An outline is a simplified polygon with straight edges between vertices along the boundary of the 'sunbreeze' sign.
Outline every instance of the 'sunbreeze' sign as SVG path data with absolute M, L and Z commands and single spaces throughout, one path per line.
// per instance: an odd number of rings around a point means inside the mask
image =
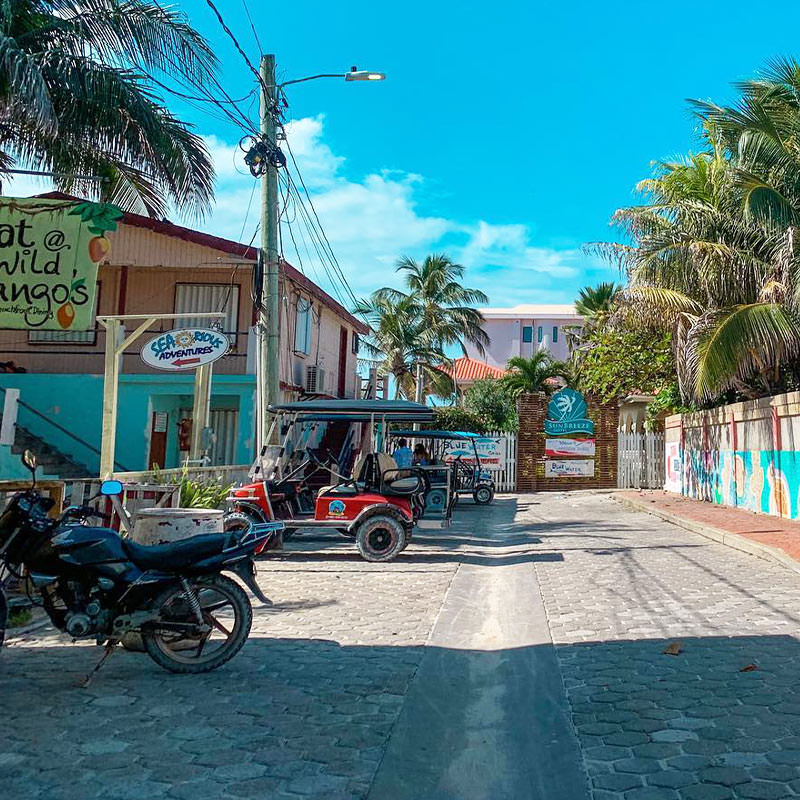
M 548 416 L 544 423 L 546 434 L 550 436 L 565 436 L 578 433 L 594 435 L 594 423 L 587 416 L 587 403 L 580 393 L 570 388 L 563 388 L 553 395 L 548 406 Z

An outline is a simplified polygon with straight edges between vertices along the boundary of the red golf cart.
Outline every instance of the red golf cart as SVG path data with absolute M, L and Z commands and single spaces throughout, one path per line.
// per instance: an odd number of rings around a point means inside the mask
M 306 529 L 331 529 L 353 539 L 362 557 L 369 561 L 389 561 L 406 547 L 425 509 L 425 495 L 430 482 L 423 468 L 398 468 L 393 458 L 382 450 L 386 443 L 389 423 L 425 422 L 432 419 L 432 410 L 426 406 L 407 401 L 313 399 L 270 407 L 275 416 L 269 438 L 273 442 L 280 434 L 280 444 L 265 446 L 251 470 L 251 483 L 232 489 L 228 498 L 230 510 L 225 519 L 226 530 L 276 520 L 285 522 L 284 538 Z M 339 441 L 338 453 L 334 453 L 329 445 L 333 441 Z

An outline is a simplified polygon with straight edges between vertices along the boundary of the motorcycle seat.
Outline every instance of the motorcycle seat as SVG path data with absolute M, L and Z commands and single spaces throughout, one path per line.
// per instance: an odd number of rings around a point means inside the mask
M 231 541 L 231 534 L 227 533 L 200 534 L 199 535 L 169 543 L 157 545 L 141 545 L 128 538 L 123 539 L 123 546 L 130 560 L 142 569 L 173 570 L 181 569 L 203 559 L 219 554 Z

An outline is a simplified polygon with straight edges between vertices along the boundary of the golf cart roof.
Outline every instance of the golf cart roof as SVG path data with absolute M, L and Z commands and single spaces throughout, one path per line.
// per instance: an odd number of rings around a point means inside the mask
M 270 406 L 270 411 L 293 413 L 309 421 L 340 421 L 359 422 L 370 421 L 374 418 L 395 422 L 413 421 L 417 422 L 430 421 L 433 417 L 433 409 L 424 405 L 404 400 L 395 400 L 315 399 L 306 401 L 300 401 Z
M 470 440 L 479 436 L 477 434 L 455 431 L 431 430 L 391 430 L 390 435 L 394 437 L 439 440 Z

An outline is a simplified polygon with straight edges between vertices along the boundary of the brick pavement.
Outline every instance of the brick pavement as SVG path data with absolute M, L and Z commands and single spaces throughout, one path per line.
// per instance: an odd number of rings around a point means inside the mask
M 47 800 L 141 799 L 208 800 L 224 798 L 360 798 L 366 794 L 444 594 L 457 567 L 455 558 L 417 565 L 410 559 L 390 565 L 368 565 L 337 546 L 327 553 L 307 553 L 262 565 L 259 581 L 275 603 L 274 609 L 255 608 L 253 632 L 246 646 L 227 666 L 203 676 L 174 676 L 162 670 L 145 655 L 122 652 L 112 658 L 87 689 L 76 688 L 76 681 L 90 669 L 101 651 L 90 645 L 69 645 L 65 637 L 39 633 L 14 643 L 0 654 L 0 782 L 3 796 Z
M 536 569 L 595 800 L 712 800 L 795 797 L 800 794 L 800 642 L 800 576 L 781 566 L 737 551 L 647 515 L 625 511 L 606 496 L 539 496 L 517 515 L 533 531 L 542 526 L 542 543 L 564 554 L 564 561 L 537 562 Z M 680 655 L 664 655 L 666 645 L 680 641 Z
M 644 506 L 656 513 L 661 512 L 725 533 L 774 548 L 800 563 L 800 522 L 702 501 L 660 491 L 644 491 L 631 490 L 616 492 L 616 497 L 624 501 L 631 501 Z

